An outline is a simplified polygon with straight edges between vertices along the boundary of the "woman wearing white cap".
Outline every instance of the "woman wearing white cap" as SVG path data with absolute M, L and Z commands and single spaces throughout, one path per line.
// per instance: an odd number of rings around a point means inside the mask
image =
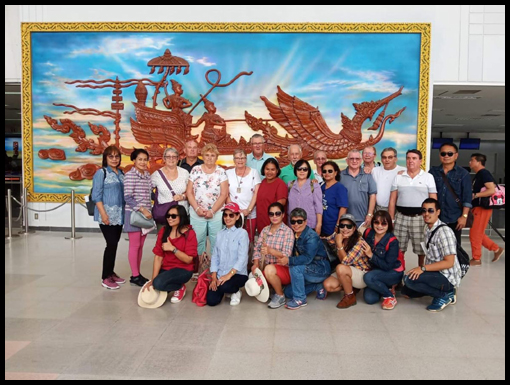
M 218 233 L 216 243 L 212 253 L 211 264 L 210 270 L 212 274 L 210 287 L 207 293 L 206 301 L 209 306 L 215 306 L 220 304 L 225 294 L 232 294 L 230 305 L 235 306 L 240 304 L 242 294 L 240 290 L 245 284 L 248 278 L 247 273 L 247 269 L 249 245 L 249 239 L 247 231 L 242 228 L 241 210 L 236 203 L 231 202 L 225 205 L 223 209 L 223 223 L 226 227 Z

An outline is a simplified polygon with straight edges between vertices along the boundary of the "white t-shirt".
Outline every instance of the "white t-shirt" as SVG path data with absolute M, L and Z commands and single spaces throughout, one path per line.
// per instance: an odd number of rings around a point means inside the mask
M 221 183 L 228 180 L 224 169 L 219 166 L 217 166 L 215 171 L 210 174 L 205 173 L 202 168 L 202 166 L 197 166 L 192 169 L 189 180 L 193 183 L 193 190 L 198 207 L 200 207 L 204 210 L 211 210 L 213 206 L 219 198 L 221 191 Z
M 158 192 L 158 203 L 162 204 L 170 202 L 174 200 L 173 195 L 157 170 L 151 176 L 152 186 L 157 188 Z M 189 172 L 181 167 L 177 167 L 178 173 L 178 177 L 172 181 L 168 180 L 168 181 L 174 192 L 174 194 L 181 195 L 186 192 L 187 185 L 189 177 Z M 177 203 L 186 208 L 187 211 L 189 211 L 189 203 L 186 199 Z
M 234 169 L 230 169 L 226 171 L 227 176 L 229 183 L 229 196 L 232 201 L 238 204 L 241 209 L 248 209 L 254 194 L 256 186 L 262 182 L 258 171 L 251 167 L 249 174 L 243 177 L 237 176 Z M 254 208 L 252 212 L 248 215 L 247 219 L 252 219 L 256 218 L 256 208 Z
M 389 203 L 391 191 L 391 187 L 394 180 L 398 172 L 405 170 L 407 168 L 397 165 L 395 169 L 391 170 L 385 170 L 384 167 L 374 167 L 371 174 L 377 185 L 377 205 L 384 207 L 389 207 Z
M 397 206 L 417 208 L 421 207 L 424 200 L 428 198 L 430 193 L 437 193 L 434 177 L 431 174 L 421 170 L 419 174 L 413 179 L 408 175 L 407 170 L 401 175 L 397 175 L 393 181 L 391 191 L 398 190 Z

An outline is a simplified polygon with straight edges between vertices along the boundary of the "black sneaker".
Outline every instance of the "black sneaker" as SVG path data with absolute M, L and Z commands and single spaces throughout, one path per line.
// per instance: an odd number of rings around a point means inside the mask
M 135 277 L 131 276 L 130 279 L 130 284 L 138 286 L 143 287 L 144 285 L 148 280 L 143 277 L 142 275 L 139 275 Z

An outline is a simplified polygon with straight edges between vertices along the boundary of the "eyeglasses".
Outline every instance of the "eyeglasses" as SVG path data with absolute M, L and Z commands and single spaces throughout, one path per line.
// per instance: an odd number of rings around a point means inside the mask
M 175 219 L 180 216 L 177 214 L 166 214 L 166 218 L 169 219 L 169 218 L 174 219 Z
M 366 155 L 371 156 L 376 155 L 372 152 L 364 152 L 363 155 Z
M 273 216 L 279 217 L 283 214 L 282 213 L 281 211 L 276 211 L 278 212 L 270 212 L 268 213 L 269 217 L 275 217 Z
M 339 227 L 341 229 L 346 228 L 350 230 L 355 226 L 352 224 L 339 224 L 338 228 Z
M 317 158 L 314 160 L 319 161 L 325 161 L 328 159 L 324 158 Z
M 259 146 L 264 144 L 266 142 L 262 142 L 258 143 L 252 143 L 253 146 Z
M 421 210 L 422 215 L 423 214 L 427 213 L 431 214 L 435 213 L 436 210 L 432 208 L 427 209 L 423 208 Z
M 296 223 L 300 225 L 301 225 L 305 222 L 304 221 L 303 219 L 299 219 L 297 220 L 290 220 L 290 224 L 293 225 L 297 224 Z
M 442 152 L 440 153 L 441 157 L 447 157 L 445 156 L 451 157 L 455 155 L 456 153 L 449 151 L 451 152 Z
M 327 173 L 332 174 L 336 171 L 333 169 L 328 169 L 324 170 L 323 168 L 322 172 L 326 174 Z
M 237 214 L 231 213 L 223 213 L 223 218 L 235 218 L 235 215 Z
M 382 160 L 390 160 L 394 159 L 394 156 L 382 156 Z
M 306 167 L 300 167 L 296 169 L 298 170 L 296 171 L 307 172 L 308 172 L 309 169 Z
M 388 226 L 388 223 L 384 221 L 380 221 L 376 220 L 374 221 L 374 225 L 377 225 Z
M 361 161 L 361 158 L 348 158 L 349 161 Z
M 120 155 L 108 155 L 108 157 L 107 155 L 108 159 L 119 159 L 121 158 Z
M 174 160 L 178 159 L 178 156 L 164 156 L 165 159 Z
M 248 158 L 244 157 L 234 157 L 234 160 L 239 161 L 245 160 Z

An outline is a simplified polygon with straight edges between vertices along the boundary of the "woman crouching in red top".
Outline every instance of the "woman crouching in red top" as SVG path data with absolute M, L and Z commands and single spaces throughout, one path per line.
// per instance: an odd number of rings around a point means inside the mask
M 193 275 L 194 265 L 194 258 L 197 258 L 197 239 L 195 231 L 191 227 L 186 210 L 183 206 L 178 205 L 169 209 L 166 215 L 167 222 L 165 226 L 159 231 L 157 241 L 153 251 L 155 255 L 154 259 L 152 280 L 145 285 L 143 290 L 147 290 L 151 286 L 160 291 L 175 292 L 170 302 L 175 303 L 182 301 L 186 292 L 186 288 L 185 283 L 189 281 Z

